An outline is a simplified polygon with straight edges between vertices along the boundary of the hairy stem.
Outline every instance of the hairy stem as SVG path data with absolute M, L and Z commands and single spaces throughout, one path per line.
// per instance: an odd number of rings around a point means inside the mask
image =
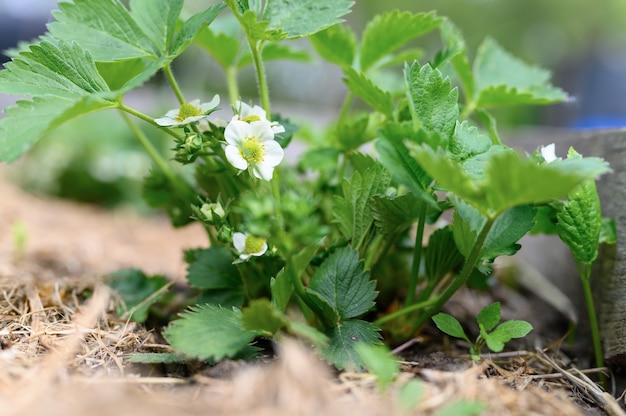
M 232 106 L 234 106 L 237 100 L 239 100 L 239 90 L 237 80 L 237 68 L 234 66 L 228 66 L 225 70 L 229 99 Z
M 176 80 L 175 79 L 171 69 L 171 67 L 168 63 L 163 69 L 165 73 L 167 79 L 170 85 L 180 104 L 184 104 L 186 102 L 183 95 L 181 90 Z

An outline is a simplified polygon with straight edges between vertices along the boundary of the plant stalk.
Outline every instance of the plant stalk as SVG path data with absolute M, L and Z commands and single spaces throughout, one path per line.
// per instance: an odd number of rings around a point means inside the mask
M 581 278 L 589 320 L 596 365 L 599 369 L 605 366 L 604 357 L 600 334 L 593 296 L 590 280 L 591 280 L 591 265 L 588 264 L 578 265 L 577 264 Z M 600 373 L 600 382 L 605 385 L 606 379 L 604 374 Z
M 419 213 L 413 253 L 413 260 L 409 282 L 407 295 L 405 299 L 405 306 L 411 305 L 415 300 L 417 285 L 421 263 L 422 252 L 423 250 L 422 243 L 424 231 L 424 226 L 426 215 L 426 204 L 422 204 Z
M 225 68 L 226 79 L 229 98 L 231 104 L 233 107 L 238 99 L 239 101 L 239 90 L 237 80 L 237 74 L 238 72 L 236 66 L 230 66 Z
M 163 69 L 165 73 L 167 79 L 170 84 L 170 85 L 180 104 L 184 104 L 186 102 L 184 98 L 183 94 L 176 80 L 175 79 L 171 69 L 171 67 L 168 63 Z

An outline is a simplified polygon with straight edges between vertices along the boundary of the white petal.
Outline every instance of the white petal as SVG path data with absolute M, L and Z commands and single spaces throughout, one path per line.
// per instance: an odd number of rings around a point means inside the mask
M 205 113 L 217 107 L 220 103 L 220 96 L 217 94 L 215 94 L 211 101 L 207 103 L 200 104 L 200 108 L 203 113 Z
M 163 126 L 167 127 L 168 126 L 172 126 L 177 124 L 177 121 L 167 116 L 165 117 L 158 118 L 154 120 L 159 126 Z
M 251 256 L 251 254 L 249 254 L 241 253 L 239 256 L 240 259 L 243 260 L 248 260 Z
M 180 109 L 178 108 L 170 110 L 165 114 L 165 118 L 166 117 L 174 119 L 178 116 Z
M 266 164 L 262 164 L 254 166 L 253 165 L 253 169 L 252 169 L 254 176 L 258 178 L 264 180 L 269 181 L 271 180 L 273 176 L 274 166 Z
M 227 159 L 231 165 L 240 170 L 245 170 L 248 168 L 248 164 L 246 160 L 242 157 L 239 149 L 234 145 L 228 145 L 225 149 L 225 154 Z
M 224 134 L 225 139 L 229 144 L 233 145 L 237 145 L 241 143 L 246 136 L 250 135 L 250 128 L 249 124 L 245 122 L 240 120 L 235 116 L 234 116 L 226 127 Z
M 271 124 L 271 128 L 274 134 L 284 133 L 285 131 L 285 130 L 284 126 L 283 126 L 277 122 L 272 122 Z
M 207 118 L 207 116 L 205 115 L 202 115 L 198 116 L 193 116 L 185 118 L 180 124 L 183 125 L 191 123 L 197 121 Z
M 546 146 L 541 146 L 540 151 L 542 156 L 547 163 L 551 163 L 557 159 L 555 152 L 555 143 L 553 143 Z
M 248 134 L 255 137 L 262 142 L 270 141 L 274 139 L 274 134 L 270 126 L 270 123 L 262 120 L 263 121 L 255 121 L 248 124 L 249 128 L 248 130 Z
M 243 233 L 239 232 L 235 232 L 233 235 L 233 244 L 235 248 L 239 253 L 243 253 L 245 250 L 245 245 L 246 235 Z
M 245 103 L 237 100 L 236 104 L 236 108 L 239 113 L 239 118 L 243 118 L 247 117 L 251 115 L 255 115 L 259 117 L 263 120 L 266 120 L 266 112 L 260 107 L 256 105 L 252 107 Z
M 274 140 L 270 141 L 264 142 L 265 150 L 265 156 L 262 164 L 266 164 L 270 166 L 277 166 L 282 160 L 284 156 L 284 151 L 281 146 Z
M 190 104 L 197 108 L 201 107 L 200 106 L 200 101 L 199 99 L 195 99 L 190 102 L 187 103 Z

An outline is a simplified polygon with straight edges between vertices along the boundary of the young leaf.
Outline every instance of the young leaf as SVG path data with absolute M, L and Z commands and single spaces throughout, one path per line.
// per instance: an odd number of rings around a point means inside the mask
M 450 315 L 442 312 L 440 312 L 431 318 L 440 330 L 448 335 L 465 340 L 466 341 L 471 344 L 471 342 L 465 333 L 461 325 L 457 319 Z
M 165 293 L 155 296 L 153 295 L 167 284 L 167 279 L 162 275 L 149 276 L 145 275 L 141 270 L 135 269 L 128 269 L 115 272 L 110 275 L 111 280 L 108 284 L 120 297 L 123 303 L 116 307 L 116 312 L 119 317 L 128 318 L 141 323 L 147 319 L 150 307 L 162 298 Z M 127 312 L 133 310 L 132 316 L 127 316 Z
M 402 12 L 398 10 L 394 10 L 383 14 L 378 15 L 368 23 L 363 33 L 362 43 L 360 57 L 360 68 L 363 73 L 385 56 L 392 53 L 404 45 L 409 41 L 426 33 L 438 27 L 444 21 L 433 12 L 413 14 L 409 12 Z
M 426 132 L 439 134 L 444 140 L 448 139 L 454 131 L 459 114 L 458 103 L 458 91 L 456 87 L 452 88 L 450 80 L 444 77 L 438 69 L 433 69 L 428 63 L 421 68 L 416 61 L 410 66 L 405 66 L 405 78 L 410 109 L 414 122 L 419 124 Z
M 311 279 L 309 287 L 316 292 L 332 306 L 342 320 L 360 316 L 372 308 L 377 294 L 374 281 L 370 280 L 369 272 L 363 270 L 363 262 L 358 259 L 358 252 L 347 247 L 334 253 L 328 258 L 324 262 L 316 272 Z
M 352 93 L 365 101 L 369 106 L 383 114 L 389 119 L 393 119 L 393 101 L 390 93 L 381 89 L 362 73 L 356 71 L 350 67 L 344 67 L 344 72 L 347 77 L 343 79 L 348 88 Z
M 590 180 L 585 182 L 568 195 L 568 199 L 561 210 L 557 214 L 558 221 L 556 226 L 557 232 L 562 241 L 570 248 L 576 262 L 587 264 L 592 264 L 597 257 L 602 221 L 600 202 L 594 181 Z
M 373 221 L 373 215 L 370 203 L 372 197 L 383 194 L 390 182 L 390 175 L 379 163 L 366 170 L 362 176 L 358 171 L 354 173 L 350 181 L 344 179 L 343 186 L 343 196 L 335 196 L 334 200 L 333 213 L 338 223 L 343 234 L 348 238 L 352 240 L 352 246 L 358 248 L 365 238 Z
M 340 369 L 360 369 L 362 366 L 362 362 L 356 350 L 356 346 L 361 343 L 372 344 L 380 344 L 380 338 L 379 329 L 369 322 L 358 320 L 350 320 L 340 323 L 325 333 L 329 338 L 329 342 L 326 347 L 322 349 L 321 354 L 323 358 Z
M 356 37 L 349 26 L 345 26 L 340 24 L 336 24 L 309 37 L 311 44 L 317 53 L 325 60 L 336 65 L 343 67 L 348 67 L 353 64 L 356 52 Z
M 389 350 L 386 346 L 361 343 L 356 345 L 356 350 L 366 370 L 376 376 L 376 380 L 379 387 L 384 390 L 393 382 L 399 372 L 399 365 L 396 359 L 391 354 Z
M 466 100 L 470 100 L 474 97 L 475 91 L 475 87 L 474 76 L 467 55 L 467 49 L 465 41 L 459 29 L 449 20 L 445 20 L 440 27 L 441 36 L 447 51 L 454 51 L 449 58 L 455 70 L 463 88 L 465 94 Z
M 222 3 L 218 3 L 208 8 L 202 12 L 194 15 L 184 22 L 170 48 L 169 59 L 173 59 L 178 56 L 192 43 L 196 36 L 202 29 L 207 27 L 224 9 L 226 6 Z M 166 47 L 170 44 L 168 43 Z
M 201 306 L 197 305 L 181 315 L 180 319 L 172 321 L 162 334 L 174 349 L 189 356 L 207 360 L 213 359 L 218 361 L 224 358 L 232 357 L 242 350 L 257 336 L 256 332 L 247 330 L 242 326 L 241 317 L 241 311 L 234 309 L 227 309 L 213 305 L 207 305 Z
M 269 21 L 269 29 L 278 30 L 286 34 L 286 39 L 294 39 L 314 34 L 318 32 L 343 21 L 341 17 L 349 13 L 353 2 L 344 0 L 301 0 L 297 1 L 289 0 L 273 0 L 267 2 L 265 12 L 263 18 Z
M 551 74 L 547 71 L 539 68 L 530 66 L 511 55 L 507 52 L 491 38 L 487 38 L 478 49 L 476 58 L 474 62 L 474 73 L 476 81 L 476 93 L 479 95 L 475 98 L 478 108 L 485 108 L 504 105 L 531 104 L 546 104 L 558 102 L 567 99 L 567 95 L 560 89 L 553 86 L 549 83 Z
M 266 298 L 251 301 L 249 306 L 242 311 L 241 321 L 244 328 L 251 331 L 254 331 L 265 336 L 271 336 L 278 332 L 281 328 L 288 326 L 289 322 L 286 316 L 281 312 Z
M 461 123 L 457 121 L 455 126 L 454 133 L 450 140 L 447 147 L 450 152 L 453 159 L 459 161 L 465 161 L 476 156 L 487 152 L 492 145 L 491 140 L 486 136 L 480 133 L 478 129 L 474 126 L 471 126 L 466 120 Z
M 497 325 L 501 318 L 501 306 L 500 302 L 495 302 L 490 305 L 483 308 L 478 314 L 477 319 L 478 324 L 483 326 L 486 331 L 490 331 Z
M 490 350 L 494 352 L 500 352 L 504 349 L 504 345 L 512 339 L 515 338 L 522 338 L 528 334 L 533 328 L 531 324 L 525 321 L 517 320 L 510 320 L 502 323 L 492 332 L 483 336 Z

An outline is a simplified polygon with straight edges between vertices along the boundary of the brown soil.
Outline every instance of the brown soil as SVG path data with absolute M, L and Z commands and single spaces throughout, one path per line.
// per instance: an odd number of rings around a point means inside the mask
M 0 415 L 136 415 L 195 414 L 239 415 L 255 413 L 261 415 L 384 415 L 403 414 L 430 415 L 447 409 L 448 414 L 471 414 L 445 407 L 464 401 L 480 403 L 480 415 L 551 415 L 624 414 L 614 398 L 600 391 L 580 373 L 575 371 L 565 355 L 553 346 L 543 351 L 516 351 L 511 354 L 487 357 L 479 363 L 472 363 L 455 344 L 445 344 L 442 337 L 431 338 L 427 348 L 419 341 L 398 354 L 403 371 L 392 386 L 383 392 L 376 388 L 374 376 L 363 373 L 333 372 L 310 351 L 292 341 L 280 344 L 278 356 L 255 364 L 230 362 L 211 367 L 201 365 L 185 377 L 170 369 L 139 367 L 129 364 L 127 353 L 149 350 L 169 350 L 154 333 L 132 323 L 117 319 L 113 314 L 114 296 L 102 283 L 102 275 L 122 267 L 138 267 L 149 273 L 160 273 L 182 282 L 184 269 L 181 249 L 207 245 L 202 230 L 196 226 L 174 231 L 164 218 L 139 218 L 129 213 L 112 213 L 89 207 L 29 195 L 0 179 Z M 413 397 L 414 406 L 402 410 L 400 395 L 403 386 L 410 381 L 421 383 L 421 398 Z M 24 226 L 27 239 L 24 251 L 18 248 L 13 238 L 15 228 Z

